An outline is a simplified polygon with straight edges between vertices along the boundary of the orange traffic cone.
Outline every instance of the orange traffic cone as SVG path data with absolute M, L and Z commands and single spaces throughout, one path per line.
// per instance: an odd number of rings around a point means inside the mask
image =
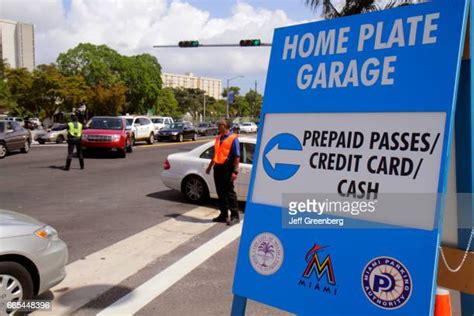
M 434 316 L 452 316 L 451 303 L 450 294 L 448 290 L 440 287 L 438 287 L 436 293 Z

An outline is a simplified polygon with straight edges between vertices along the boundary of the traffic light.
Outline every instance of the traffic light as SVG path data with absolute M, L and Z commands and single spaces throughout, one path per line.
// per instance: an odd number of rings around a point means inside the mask
M 199 46 L 199 42 L 197 41 L 180 41 L 178 44 L 179 47 L 184 48 L 194 48 Z
M 261 44 L 261 40 L 259 39 L 245 39 L 240 41 L 240 46 L 244 47 L 251 46 L 260 46 Z

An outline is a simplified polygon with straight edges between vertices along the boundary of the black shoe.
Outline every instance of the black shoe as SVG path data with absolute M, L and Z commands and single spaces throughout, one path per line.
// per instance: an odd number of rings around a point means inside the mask
M 230 220 L 227 221 L 227 225 L 230 226 L 240 223 L 240 221 L 239 217 L 231 217 Z
M 223 216 L 219 215 L 219 216 L 212 219 L 213 222 L 218 222 L 225 223 L 227 222 L 227 218 Z

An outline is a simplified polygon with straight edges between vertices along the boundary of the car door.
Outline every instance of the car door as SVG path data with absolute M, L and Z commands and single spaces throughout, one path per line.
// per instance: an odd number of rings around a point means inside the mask
M 141 139 L 145 138 L 143 128 L 141 124 L 140 118 L 136 118 L 135 121 L 134 125 L 136 130 L 136 137 L 137 139 Z
M 188 123 L 187 122 L 184 126 L 183 130 L 183 134 L 184 138 L 189 139 L 191 139 L 193 135 L 193 130 L 192 126 Z
M 209 165 L 210 162 L 214 155 L 214 144 L 212 143 L 200 154 L 199 159 L 201 173 L 203 177 L 208 184 L 208 188 L 210 192 L 211 195 L 217 195 L 213 176 L 213 171 L 210 172 L 210 174 L 206 174 L 206 170 Z
M 16 123 L 11 121 L 7 122 L 5 137 L 6 147 L 7 145 L 8 150 L 16 150 L 22 148 L 23 146 L 22 132 L 21 127 Z
M 239 199 L 246 200 L 248 193 L 251 174 L 254 157 L 255 149 L 255 144 L 248 142 L 240 142 L 241 157 L 241 161 L 239 167 L 239 173 L 237 179 L 237 192 Z

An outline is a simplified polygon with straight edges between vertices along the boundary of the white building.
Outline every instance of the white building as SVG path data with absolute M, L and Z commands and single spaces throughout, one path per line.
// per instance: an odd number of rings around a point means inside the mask
M 222 84 L 221 80 L 212 78 L 201 77 L 197 77 L 192 74 L 188 72 L 183 75 L 166 73 L 162 73 L 163 87 L 178 88 L 187 88 L 200 89 L 205 91 L 206 95 L 213 97 L 217 100 L 221 98 Z
M 0 19 L 0 59 L 5 59 L 11 68 L 26 68 L 30 71 L 33 71 L 35 67 L 35 54 L 34 31 L 34 25 L 19 22 Z

